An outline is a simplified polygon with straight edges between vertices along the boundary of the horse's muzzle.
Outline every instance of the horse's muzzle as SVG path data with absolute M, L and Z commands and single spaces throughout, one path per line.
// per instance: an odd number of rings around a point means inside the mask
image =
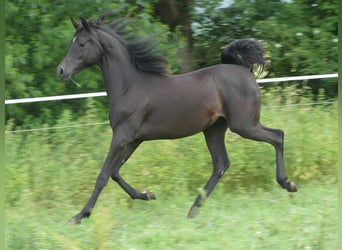
M 57 68 L 56 72 L 58 77 L 62 80 L 64 81 L 68 81 L 70 78 L 72 74 L 67 72 L 63 66 L 61 65 L 60 64 Z

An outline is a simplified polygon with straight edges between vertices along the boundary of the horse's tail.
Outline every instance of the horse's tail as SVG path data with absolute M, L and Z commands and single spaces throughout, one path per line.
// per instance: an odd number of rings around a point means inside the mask
M 261 70 L 259 73 L 260 75 L 265 65 L 264 52 L 261 43 L 254 39 L 250 38 L 248 39 L 239 39 L 232 42 L 225 48 L 223 50 L 221 54 L 221 63 L 226 64 L 233 64 L 242 65 L 248 68 L 253 74 L 254 65 L 259 66 Z

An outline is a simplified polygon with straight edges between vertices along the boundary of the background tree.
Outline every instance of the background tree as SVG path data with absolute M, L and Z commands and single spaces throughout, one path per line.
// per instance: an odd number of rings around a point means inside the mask
M 177 0 L 128 0 L 115 2 L 102 0 L 100 5 L 89 0 L 60 2 L 43 0 L 39 1 L 11 0 L 5 3 L 6 23 L 6 46 L 5 71 L 6 99 L 56 95 L 83 92 L 103 91 L 102 81 L 98 69 L 94 67 L 74 77 L 82 85 L 82 89 L 71 83 L 63 83 L 58 80 L 55 74 L 56 67 L 65 54 L 74 31 L 68 18 L 82 16 L 89 18 L 97 18 L 99 14 L 111 10 L 115 10 L 111 18 L 126 16 L 133 21 L 136 32 L 153 37 L 160 43 L 160 50 L 169 61 L 172 72 L 176 73 L 188 71 L 219 63 L 220 50 L 231 41 L 238 38 L 253 37 L 264 41 L 270 62 L 267 71 L 268 77 L 331 73 L 337 72 L 337 0 L 322 3 L 306 0 L 283 1 L 247 0 L 224 1 L 220 0 L 185 1 Z M 35 122 L 53 124 L 63 109 L 70 108 L 76 114 L 84 114 L 85 100 L 70 100 L 56 103 L 52 102 L 15 105 L 6 105 L 6 119 L 13 118 L 18 125 Z M 319 87 L 324 86 L 326 98 L 335 97 L 337 93 L 336 79 L 305 81 L 317 95 Z M 97 98 L 95 102 L 100 114 L 106 119 L 108 102 L 107 98 Z
M 224 45 L 237 38 L 253 37 L 264 41 L 270 62 L 267 71 L 269 76 L 283 76 L 317 74 L 333 73 L 337 71 L 337 47 L 338 43 L 337 32 L 337 0 L 317 4 L 312 1 L 273 1 L 259 0 L 255 1 L 237 0 L 229 6 L 221 8 L 213 8 L 212 1 L 218 6 L 218 1 L 207 0 L 202 2 L 200 11 L 194 16 L 195 36 L 195 55 L 202 55 L 198 59 L 198 65 L 201 67 L 217 63 L 219 59 L 217 51 Z M 337 96 L 337 88 L 336 79 L 323 79 L 321 80 L 312 80 L 307 82 L 316 94 L 323 84 L 327 97 Z
M 186 72 L 190 71 L 194 68 L 193 57 L 193 42 L 192 19 L 192 15 L 194 8 L 195 4 L 195 0 L 161 0 L 157 1 L 154 7 L 155 11 L 155 15 L 160 17 L 163 22 L 167 24 L 172 32 L 176 31 L 177 27 L 180 27 L 182 34 L 186 41 L 186 45 L 178 51 L 178 53 L 181 59 L 181 68 L 182 72 Z

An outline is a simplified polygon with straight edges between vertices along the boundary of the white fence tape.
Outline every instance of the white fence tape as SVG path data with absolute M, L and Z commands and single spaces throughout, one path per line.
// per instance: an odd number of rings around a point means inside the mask
M 83 98 L 96 97 L 105 96 L 108 94 L 105 92 L 98 92 L 96 93 L 88 93 L 82 94 L 62 95 L 57 96 L 41 97 L 31 98 L 15 99 L 5 100 L 5 104 L 11 104 L 26 103 L 37 102 L 54 101 L 58 100 L 77 99 Z
M 279 82 L 283 82 L 301 80 L 306 80 L 319 79 L 336 78 L 338 77 L 338 73 L 334 73 L 334 74 L 313 75 L 302 76 L 284 77 L 277 78 L 261 79 L 257 79 L 257 82 L 260 83 L 264 83 Z
M 5 104 L 12 104 L 29 103 L 36 102 L 55 101 L 59 100 L 76 99 L 93 97 L 97 97 L 106 96 L 106 92 L 98 92 L 94 93 L 77 94 L 69 95 L 61 95 L 57 96 L 41 97 L 30 98 L 16 99 L 5 100 Z M 258 83 L 285 82 L 290 81 L 303 80 L 320 79 L 333 78 L 337 78 L 339 74 L 335 73 L 333 74 L 311 75 L 304 76 L 282 77 L 278 78 L 260 79 L 257 80 Z

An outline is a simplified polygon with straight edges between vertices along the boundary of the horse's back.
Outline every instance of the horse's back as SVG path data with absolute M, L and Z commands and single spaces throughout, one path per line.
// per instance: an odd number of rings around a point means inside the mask
M 244 66 L 232 64 L 216 64 L 218 65 L 211 66 L 189 73 L 174 76 L 174 82 L 179 85 L 179 89 L 187 88 L 191 88 L 192 92 L 204 92 L 208 97 L 211 95 L 217 96 L 218 91 L 224 98 L 226 102 L 230 100 L 235 101 L 238 99 L 244 100 L 245 99 L 252 99 L 259 98 L 259 87 L 253 74 Z
M 144 119 L 143 132 L 148 127 L 150 131 L 154 131 L 153 134 L 141 135 L 144 140 L 160 138 L 175 138 L 182 137 L 194 134 L 204 130 L 212 125 L 221 117 L 225 119 L 229 122 L 231 114 L 235 113 L 240 109 L 251 107 L 252 100 L 258 100 L 258 91 L 256 82 L 252 74 L 247 69 L 242 66 L 220 64 L 185 74 L 177 75 L 171 77 L 159 78 L 151 84 L 151 89 L 145 90 L 148 102 L 148 112 L 145 112 Z

